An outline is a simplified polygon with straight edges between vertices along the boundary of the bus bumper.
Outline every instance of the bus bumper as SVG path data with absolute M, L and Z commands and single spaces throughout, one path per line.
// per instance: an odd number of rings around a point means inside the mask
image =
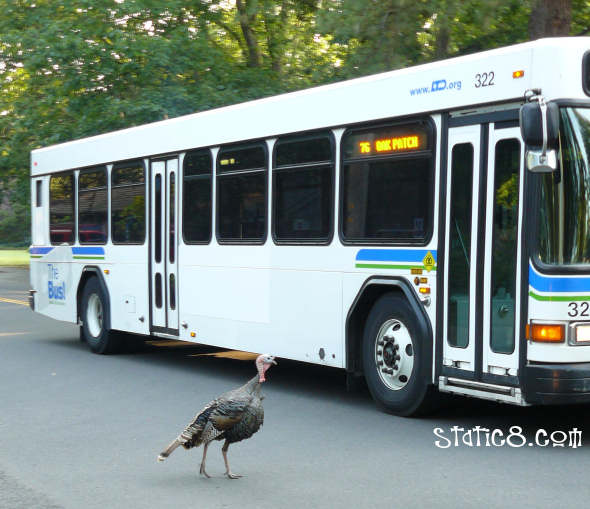
M 571 364 L 529 364 L 524 369 L 523 391 L 526 402 L 530 404 L 565 404 L 590 403 L 590 363 L 573 363 Z

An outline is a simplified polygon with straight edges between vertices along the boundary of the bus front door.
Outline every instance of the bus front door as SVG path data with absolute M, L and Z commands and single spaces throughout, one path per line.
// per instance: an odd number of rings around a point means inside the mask
M 151 160 L 150 211 L 150 284 L 151 306 L 151 331 L 178 335 L 178 255 L 177 251 L 178 239 L 178 194 L 177 190 L 178 174 L 178 158 L 171 158 L 163 160 Z
M 521 244 L 518 240 L 521 234 L 522 201 L 521 192 L 523 150 L 519 130 L 514 120 L 482 123 L 470 125 L 460 125 L 449 129 L 448 163 L 446 197 L 446 237 L 445 248 L 442 368 L 442 375 L 483 382 L 513 385 L 517 384 L 520 329 Z

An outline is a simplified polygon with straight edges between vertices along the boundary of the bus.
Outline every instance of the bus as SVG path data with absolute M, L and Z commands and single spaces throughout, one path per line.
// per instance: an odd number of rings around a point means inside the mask
M 123 332 L 255 352 L 268 351 L 280 357 L 343 369 L 351 382 L 363 376 L 374 399 L 385 411 L 404 416 L 422 414 L 445 392 L 522 405 L 590 402 L 590 37 L 546 39 L 261 99 L 33 150 L 31 154 L 32 229 L 30 306 L 38 313 L 77 325 L 93 353 L 115 352 Z

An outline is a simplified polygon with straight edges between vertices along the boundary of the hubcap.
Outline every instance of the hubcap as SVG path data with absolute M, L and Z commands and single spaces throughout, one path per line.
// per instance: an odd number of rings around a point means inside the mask
M 399 390 L 406 386 L 411 376 L 414 363 L 414 349 L 412 339 L 408 329 L 402 322 L 396 319 L 391 319 L 384 322 L 378 333 L 375 344 L 375 359 L 377 371 L 382 382 L 391 390 Z
M 86 318 L 89 332 L 94 338 L 99 337 L 102 331 L 103 323 L 103 310 L 102 303 L 99 296 L 94 293 L 88 298 L 87 314 Z

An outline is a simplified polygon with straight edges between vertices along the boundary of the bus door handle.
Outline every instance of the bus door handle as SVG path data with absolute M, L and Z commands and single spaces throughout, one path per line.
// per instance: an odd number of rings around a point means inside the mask
M 504 304 L 502 304 L 498 309 L 498 315 L 501 317 L 503 317 L 507 315 L 509 311 L 509 309 L 508 305 Z

